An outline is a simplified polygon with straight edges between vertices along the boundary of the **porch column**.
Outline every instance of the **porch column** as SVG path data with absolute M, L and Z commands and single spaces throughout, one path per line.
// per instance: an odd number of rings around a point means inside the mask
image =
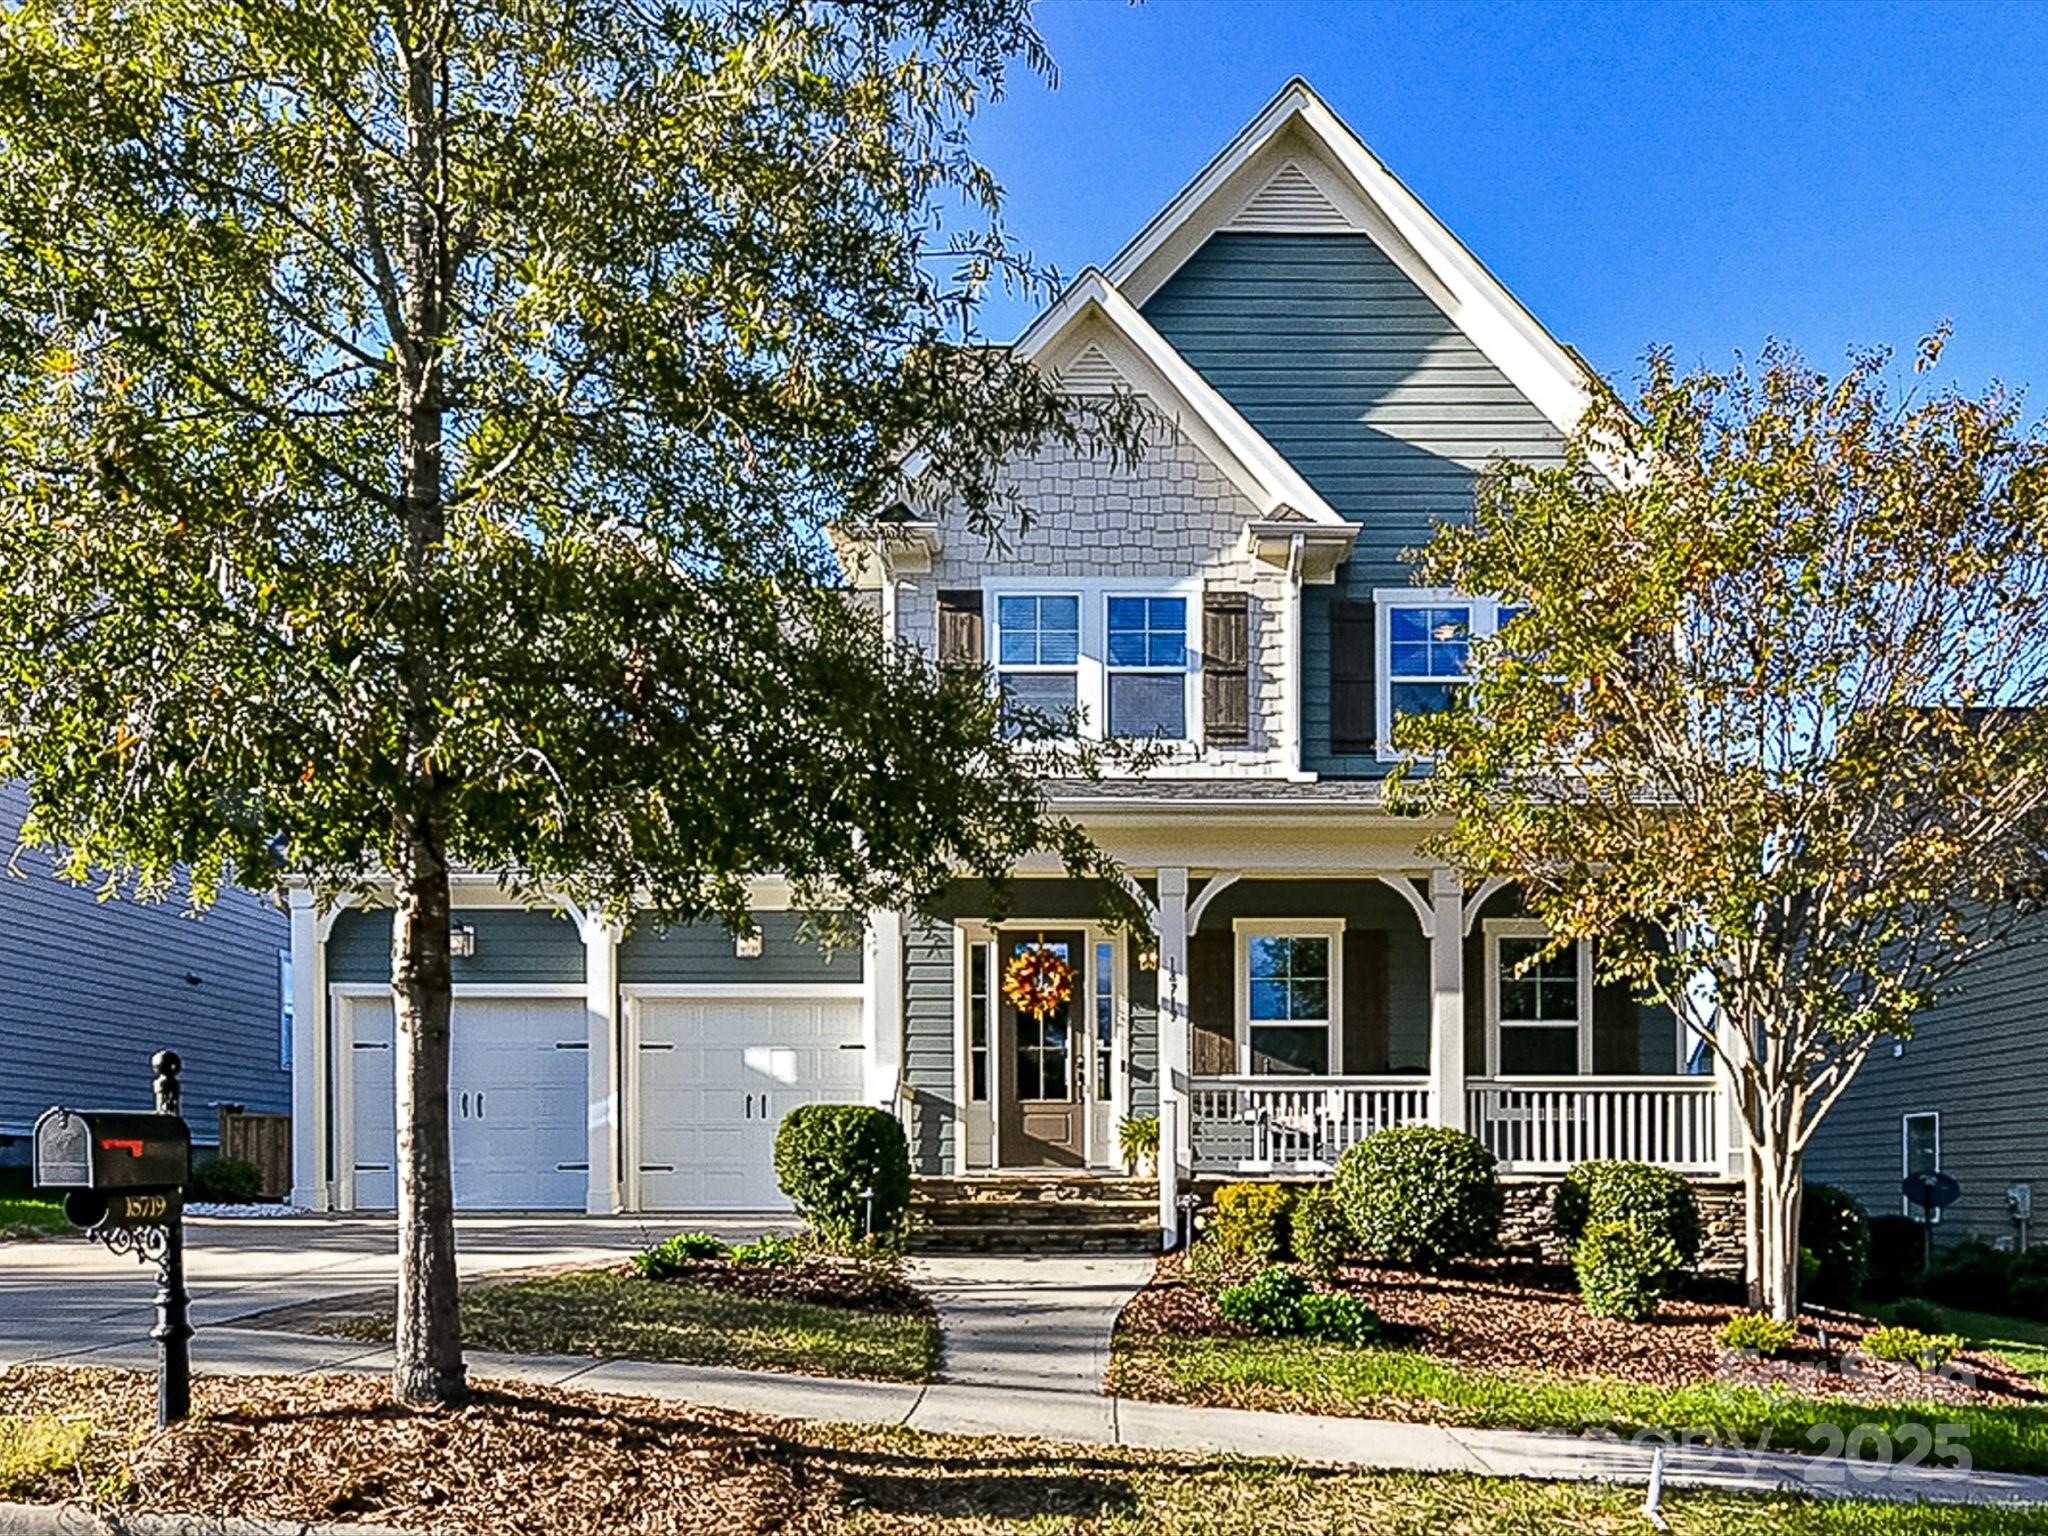
M 904 934 L 902 913 L 892 910 L 875 910 L 868 917 L 863 995 L 863 1100 L 894 1114 L 898 1113 L 903 1058 Z
M 294 888 L 289 894 L 292 995 L 292 1042 L 291 1117 L 292 1139 L 292 1204 L 306 1208 L 325 1211 L 331 1205 L 326 1163 L 329 1065 L 324 1000 L 324 950 L 314 895 L 310 890 Z
M 1158 1160 L 1159 1212 L 1163 1248 L 1171 1249 L 1177 1241 L 1179 1178 L 1182 1167 L 1191 1167 L 1191 1143 L 1189 1079 L 1191 1068 L 1191 1028 L 1187 974 L 1187 914 L 1188 876 L 1185 867 L 1158 870 L 1155 927 L 1159 953 L 1157 976 L 1159 1103 L 1161 1142 Z
M 586 1124 L 586 1212 L 595 1215 L 609 1214 L 623 1207 L 618 1172 L 619 1158 L 620 1108 L 617 945 L 622 935 L 618 928 L 593 914 L 578 921 L 586 958 L 587 1117 Z
M 1431 873 L 1431 1032 L 1430 1079 L 1436 1124 L 1455 1129 L 1466 1130 L 1465 1003 L 1463 965 L 1463 881 L 1455 871 L 1441 867 Z

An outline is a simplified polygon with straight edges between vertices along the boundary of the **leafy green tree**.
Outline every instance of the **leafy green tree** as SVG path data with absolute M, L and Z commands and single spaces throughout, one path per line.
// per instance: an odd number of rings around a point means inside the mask
M 1655 354 L 1633 411 L 1612 397 L 1596 403 L 1559 467 L 1504 466 L 1486 481 L 1471 525 L 1441 529 L 1422 559 L 1423 581 L 1496 597 L 1518 611 L 1493 642 L 1477 645 L 1464 709 L 1402 722 L 1396 740 L 1434 763 L 1404 772 L 1403 799 L 1451 819 L 1439 849 L 1472 874 L 1512 877 L 1561 942 L 1596 939 L 1599 970 L 1699 1021 L 1738 1098 L 1750 1193 L 1749 1274 L 1757 1304 L 1786 1319 L 1796 1311 L 1802 1153 L 1879 1039 L 1903 1035 L 1974 959 L 2007 940 L 2041 878 L 2048 777 L 2048 452 L 2005 395 L 1891 395 L 1882 354 L 1859 357 L 1836 379 L 1775 346 L 1755 366 L 1681 376 Z M 1939 357 L 1939 335 L 1922 345 L 1922 371 Z
M 28 839 L 59 848 L 71 874 L 158 896 L 183 876 L 202 905 L 226 882 L 309 881 L 327 902 L 387 885 L 393 896 L 400 1172 L 396 1392 L 409 1401 L 461 1396 L 447 1122 L 450 867 L 500 871 L 510 887 L 608 912 L 741 921 L 748 875 L 777 871 L 820 913 L 913 904 L 960 870 L 997 877 L 1033 849 L 1098 863 L 1073 827 L 1048 819 L 980 684 L 881 645 L 874 618 L 835 589 L 825 536 L 887 538 L 900 461 L 915 450 L 927 485 L 993 530 L 1006 513 L 997 464 L 1049 443 L 1121 455 L 1137 442 L 1126 403 L 1072 403 L 970 329 L 985 286 L 1034 278 L 1001 230 L 997 190 L 963 136 L 1015 60 L 1048 67 L 1023 0 L 707 0 L 694 4 L 518 0 L 24 0 L 0 22 L 0 599 L 0 771 L 31 783 Z

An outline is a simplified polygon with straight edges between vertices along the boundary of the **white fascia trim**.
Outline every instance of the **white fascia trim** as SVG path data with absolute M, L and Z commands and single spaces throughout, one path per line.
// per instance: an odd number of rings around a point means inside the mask
M 506 982 L 500 983 L 455 982 L 451 986 L 451 996 L 454 1001 L 502 999 L 527 1000 L 564 1000 L 585 998 L 587 989 L 584 982 L 558 983 Z M 330 994 L 336 998 L 392 998 L 392 986 L 387 982 L 336 982 L 329 985 Z
M 1591 401 L 1589 372 L 1384 164 L 1301 78 L 1295 77 L 1265 108 L 1108 266 L 1108 281 L 1121 287 L 1202 212 L 1238 171 L 1291 126 L 1298 126 L 1349 182 L 1375 223 L 1383 220 L 1426 268 L 1407 273 L 1422 286 L 1449 294 L 1449 317 L 1562 433 L 1575 429 Z M 1170 269 L 1147 274 L 1145 284 L 1131 290 L 1140 302 L 1172 275 Z M 1408 251 L 1390 248 L 1387 255 L 1408 270 Z
M 1189 364 L 1098 268 L 1085 269 L 1054 305 L 1038 317 L 1016 342 L 1015 355 L 1030 362 L 1044 355 L 1063 336 L 1092 317 L 1101 319 L 1151 374 L 1162 392 L 1185 408 L 1202 446 L 1254 505 L 1260 519 L 1269 519 L 1289 508 L 1309 520 L 1295 526 L 1303 532 L 1318 525 L 1341 532 L 1353 528 L 1249 422 Z M 921 464 L 905 466 L 913 476 Z
M 864 983 L 621 983 L 620 990 L 623 997 L 640 1000 L 687 999 L 729 999 L 743 1001 L 862 1001 L 864 996 Z

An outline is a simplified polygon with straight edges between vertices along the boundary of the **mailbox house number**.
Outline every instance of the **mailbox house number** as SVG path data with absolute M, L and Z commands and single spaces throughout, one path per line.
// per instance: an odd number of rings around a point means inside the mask
M 170 1199 L 164 1194 L 122 1195 L 122 1219 L 136 1222 L 160 1220 L 166 1217 L 170 1210 Z

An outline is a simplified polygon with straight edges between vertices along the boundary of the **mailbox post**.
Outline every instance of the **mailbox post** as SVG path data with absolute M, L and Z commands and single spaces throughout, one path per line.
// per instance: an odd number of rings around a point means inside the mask
M 180 1057 L 166 1050 L 152 1058 L 156 1112 L 46 1110 L 35 1123 L 33 1142 L 34 1182 L 39 1187 L 63 1190 L 66 1218 L 114 1253 L 129 1253 L 157 1267 L 156 1322 L 150 1335 L 159 1345 L 158 1427 L 187 1418 L 190 1409 L 189 1308 L 183 1265 L 182 1198 L 190 1167 L 190 1132 L 180 1113 Z

